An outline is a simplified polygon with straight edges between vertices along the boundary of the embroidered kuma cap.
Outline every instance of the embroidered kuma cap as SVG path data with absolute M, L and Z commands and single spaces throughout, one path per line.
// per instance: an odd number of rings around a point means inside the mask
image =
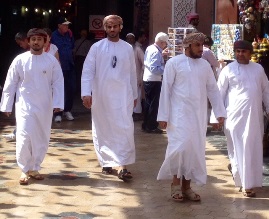
M 234 50 L 238 49 L 242 49 L 249 50 L 252 52 L 253 51 L 253 47 L 251 43 L 245 40 L 237 40 L 239 41 L 235 41 L 234 44 Z

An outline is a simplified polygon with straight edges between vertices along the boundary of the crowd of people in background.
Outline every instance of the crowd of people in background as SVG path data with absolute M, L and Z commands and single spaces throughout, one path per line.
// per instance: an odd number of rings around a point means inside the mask
M 218 60 L 210 49 L 214 42 L 211 38 L 198 31 L 199 16 L 196 12 L 187 15 L 188 27 L 193 28 L 193 32 L 186 35 L 183 41 L 184 53 L 166 60 L 163 58 L 168 56 L 169 36 L 163 32 L 157 33 L 153 44 L 146 47 L 147 36 L 145 32 L 127 33 L 125 41 L 119 38 L 123 27 L 123 19 L 117 15 L 106 16 L 102 22 L 107 37 L 93 44 L 94 36 L 89 37 L 86 29 L 81 30 L 79 39 L 75 40 L 67 19 L 61 16 L 56 30 L 32 28 L 26 33 L 20 32 L 15 35 L 15 41 L 25 51 L 14 59 L 8 71 L 0 106 L 1 111 L 10 117 L 15 94 L 16 128 L 8 137 L 16 140 L 16 152 L 17 162 L 22 172 L 19 182 L 23 185 L 27 184 L 30 177 L 37 180 L 45 179 L 39 172 L 48 147 L 52 117 L 54 122 L 60 123 L 64 117 L 71 122 L 75 119 L 72 113 L 73 104 L 76 90 L 81 97 L 83 105 L 91 110 L 93 143 L 103 174 L 111 174 L 117 166 L 117 177 L 126 182 L 134 177 L 127 167 L 135 162 L 136 157 L 134 133 L 134 121 L 142 120 L 141 131 L 151 134 L 167 134 L 168 143 L 164 160 L 157 177 L 158 180 L 171 180 L 171 196 L 174 201 L 181 201 L 185 199 L 200 201 L 202 197 L 191 189 L 191 182 L 201 185 L 206 184 L 207 176 L 205 158 L 206 131 L 209 120 L 223 130 L 227 138 L 228 153 L 230 161 L 229 169 L 236 184 L 247 198 L 256 196 L 254 188 L 262 186 L 262 151 L 263 113 L 269 113 L 269 89 L 268 80 L 261 65 L 250 62 L 252 45 L 246 41 L 240 40 L 234 43 L 235 60 L 221 70 L 224 60 Z

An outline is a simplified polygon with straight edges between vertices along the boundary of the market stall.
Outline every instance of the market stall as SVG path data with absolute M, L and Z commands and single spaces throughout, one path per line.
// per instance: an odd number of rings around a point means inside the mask
M 169 26 L 168 31 L 168 33 L 170 45 L 168 47 L 168 51 L 169 53 L 168 58 L 178 55 L 183 53 L 183 40 L 187 33 L 188 34 L 194 32 L 194 28 L 183 28 L 185 27 L 171 28 Z
M 234 60 L 234 57 L 233 44 L 235 41 L 244 39 L 243 34 L 243 25 L 241 24 L 214 24 L 213 23 L 212 28 L 211 36 L 214 42 L 213 46 L 211 48 L 218 60 L 224 60 L 230 62 L 228 61 Z

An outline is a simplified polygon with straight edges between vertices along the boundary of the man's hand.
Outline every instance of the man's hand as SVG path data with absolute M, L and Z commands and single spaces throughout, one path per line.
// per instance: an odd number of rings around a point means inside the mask
M 142 86 L 142 80 L 137 80 L 137 84 L 139 88 L 140 87 Z
M 136 107 L 137 103 L 137 99 L 135 99 L 134 102 L 134 109 Z
M 90 109 L 92 104 L 92 96 L 85 96 L 81 99 L 83 100 L 83 104 L 86 108 Z
M 166 129 L 167 127 L 167 122 L 165 121 L 157 121 L 159 122 L 159 126 L 163 129 Z
M 224 123 L 224 117 L 218 117 L 217 119 L 220 125 L 223 125 Z
M 4 112 L 4 113 L 8 118 L 11 114 L 11 112 Z
M 164 49 L 162 52 L 162 56 L 166 56 L 169 55 L 169 50 L 168 49 Z
M 53 111 L 54 113 L 61 112 L 63 110 L 59 108 L 54 108 Z

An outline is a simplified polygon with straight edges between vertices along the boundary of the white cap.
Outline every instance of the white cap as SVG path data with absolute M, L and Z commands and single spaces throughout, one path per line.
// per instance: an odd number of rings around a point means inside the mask
M 135 38 L 135 35 L 133 33 L 129 33 L 125 36 L 127 37 L 131 36 Z
M 163 32 L 159 32 L 156 36 L 155 38 L 155 42 L 162 41 L 166 42 L 169 46 L 170 43 L 168 39 L 169 39 L 169 38 L 167 34 Z

